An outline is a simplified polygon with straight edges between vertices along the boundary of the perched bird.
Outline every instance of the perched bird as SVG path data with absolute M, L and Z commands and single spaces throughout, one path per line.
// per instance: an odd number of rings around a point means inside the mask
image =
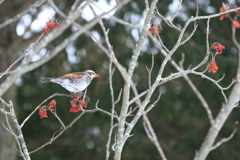
M 42 77 L 41 80 L 42 83 L 51 82 L 59 84 L 67 90 L 73 93 L 82 92 L 91 82 L 94 77 L 98 77 L 100 76 L 93 71 L 91 70 L 87 70 L 83 72 L 78 72 L 66 74 L 60 77 L 56 78 L 54 78 Z

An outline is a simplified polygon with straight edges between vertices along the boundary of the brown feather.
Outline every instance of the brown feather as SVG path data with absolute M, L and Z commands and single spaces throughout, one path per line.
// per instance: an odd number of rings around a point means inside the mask
M 60 77 L 57 78 L 66 79 L 72 78 L 77 79 L 81 78 L 87 74 L 80 72 L 74 72 L 76 73 L 72 73 L 66 74 Z

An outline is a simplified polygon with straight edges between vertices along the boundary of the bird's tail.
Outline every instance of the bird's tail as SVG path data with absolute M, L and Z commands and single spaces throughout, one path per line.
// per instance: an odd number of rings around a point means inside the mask
M 43 77 L 40 79 L 41 83 L 44 83 L 51 82 L 52 78 L 47 77 Z

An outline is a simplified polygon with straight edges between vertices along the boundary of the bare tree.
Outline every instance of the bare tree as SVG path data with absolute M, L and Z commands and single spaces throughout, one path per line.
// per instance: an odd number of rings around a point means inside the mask
M 220 13 L 204 16 L 198 16 L 198 4 L 196 4 L 196 15 L 188 19 L 182 27 L 175 25 L 174 20 L 179 14 L 183 1 L 179 1 L 178 8 L 173 16 L 170 19 L 163 16 L 157 7 L 158 0 L 149 1 L 145 0 L 145 9 L 146 13 L 142 25 L 130 23 L 110 14 L 110 12 L 121 9 L 129 4 L 131 0 L 118 1 L 110 10 L 105 11 L 92 0 L 83 2 L 76 0 L 72 5 L 69 13 L 62 12 L 55 4 L 52 0 L 43 0 L 33 4 L 26 9 L 15 16 L 0 24 L 0 28 L 5 27 L 18 20 L 25 14 L 45 3 L 51 6 L 58 15 L 62 17 L 62 22 L 51 20 L 47 21 L 47 26 L 33 44 L 12 63 L 0 76 L 3 81 L 0 87 L 0 97 L 4 95 L 19 77 L 25 73 L 29 72 L 46 63 L 54 57 L 69 44 L 73 42 L 83 34 L 89 36 L 92 40 L 105 54 L 109 62 L 109 85 L 112 104 L 111 111 L 103 110 L 98 105 L 98 100 L 95 104 L 95 109 L 83 109 L 87 102 L 86 98 L 86 94 L 78 96 L 69 95 L 56 93 L 42 101 L 20 124 L 18 120 L 12 101 L 7 102 L 4 98 L 0 98 L 2 104 L 0 110 L 3 114 L 5 121 L 3 124 L 4 128 L 12 135 L 16 142 L 16 148 L 20 155 L 26 160 L 31 159 L 31 154 L 52 143 L 70 127 L 85 114 L 97 112 L 111 116 L 110 129 L 108 133 L 108 140 L 106 143 L 106 159 L 110 159 L 108 158 L 113 151 L 115 160 L 120 160 L 125 143 L 131 137 L 135 137 L 131 133 L 139 119 L 143 116 L 143 125 L 147 135 L 157 149 L 162 160 L 166 160 L 167 158 L 157 137 L 151 122 L 148 117 L 148 112 L 151 111 L 161 98 L 161 90 L 158 94 L 158 98 L 151 102 L 154 93 L 158 91 L 159 86 L 178 78 L 183 78 L 187 83 L 206 111 L 210 125 L 208 132 L 200 148 L 196 148 L 196 152 L 194 160 L 204 160 L 210 152 L 233 137 L 236 131 L 235 127 L 231 135 L 216 142 L 216 138 L 220 130 L 233 109 L 238 106 L 238 102 L 240 98 L 240 68 L 239 66 L 234 80 L 226 87 L 221 86 L 219 82 L 225 77 L 216 80 L 206 75 L 206 71 L 216 73 L 218 69 L 216 62 L 215 57 L 220 55 L 224 49 L 224 45 L 218 42 L 210 44 L 209 41 L 210 20 L 215 17 L 225 16 L 232 12 L 237 12 L 240 8 L 231 9 L 231 7 L 223 5 L 223 9 Z M 46 117 L 47 111 L 53 114 L 57 119 L 61 127 L 52 137 L 50 141 L 30 152 L 27 146 L 22 129 L 26 123 L 33 115 L 37 110 L 43 116 L 42 118 Z M 117 58 L 108 35 L 111 30 L 106 28 L 102 18 L 107 15 L 110 19 L 130 28 L 138 28 L 140 31 L 128 66 L 124 66 Z M 184 54 L 182 60 L 178 63 L 172 58 L 178 49 L 192 38 L 198 28 L 197 21 L 207 20 L 206 27 L 206 56 L 197 65 L 184 68 Z M 150 40 L 164 57 L 160 67 L 156 68 L 154 62 L 154 53 L 152 56 L 152 65 L 147 69 L 148 77 L 148 89 L 140 93 L 133 79 L 134 72 L 136 72 L 137 64 L 139 60 L 139 56 L 146 40 Z M 217 117 L 214 117 L 208 103 L 202 94 L 195 85 L 188 75 L 192 74 L 206 79 L 218 87 L 222 94 L 224 103 L 218 113 Z M 57 96 L 66 97 L 72 97 L 74 104 L 78 103 L 80 114 L 74 119 L 70 123 L 66 124 L 62 121 L 62 117 L 58 116 L 54 109 L 57 102 L 53 101 L 46 105 L 43 104 Z M 155 16 L 160 19 L 170 27 L 179 32 L 175 45 L 169 49 L 161 38 L 161 25 L 154 21 Z M 56 45 L 54 49 L 47 51 L 46 55 L 36 61 L 32 61 L 33 57 L 37 55 L 43 47 L 44 48 L 63 33 L 66 29 L 73 25 L 78 28 L 74 33 L 70 35 L 62 42 Z M 83 10 L 88 6 L 95 16 L 92 20 L 83 25 L 78 22 L 78 18 L 82 16 Z M 114 90 L 114 83 L 112 79 L 116 70 L 120 71 L 124 84 L 121 91 Z M 238 13 L 232 21 L 232 41 L 240 52 L 240 46 L 236 39 L 236 28 L 240 27 L 237 19 Z M 104 43 L 95 38 L 89 30 L 98 23 L 101 26 Z M 162 76 L 167 64 L 171 64 L 176 71 L 166 77 Z M 186 30 L 191 24 L 194 28 L 188 36 Z M 153 69 L 158 69 L 158 75 L 154 79 L 152 73 Z M 227 97 L 223 91 L 230 89 L 232 85 L 231 94 Z M 116 107 L 117 103 L 121 105 L 121 110 L 117 112 Z M 126 119 L 130 116 L 132 117 L 131 122 Z M 101 14 L 97 14 L 97 10 L 102 10 Z M 200 67 L 205 67 L 205 71 L 201 71 Z M 115 92 L 119 92 L 117 98 L 115 98 Z M 116 135 L 112 130 L 117 129 Z M 0 1 L 1 5 L 4 5 L 4 1 Z M 240 63 L 240 58 L 237 63 Z

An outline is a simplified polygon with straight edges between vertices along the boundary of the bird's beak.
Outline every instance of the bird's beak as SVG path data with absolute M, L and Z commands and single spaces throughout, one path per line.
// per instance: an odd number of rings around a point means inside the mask
M 95 77 L 99 77 L 101 75 L 96 74 L 92 75 Z

